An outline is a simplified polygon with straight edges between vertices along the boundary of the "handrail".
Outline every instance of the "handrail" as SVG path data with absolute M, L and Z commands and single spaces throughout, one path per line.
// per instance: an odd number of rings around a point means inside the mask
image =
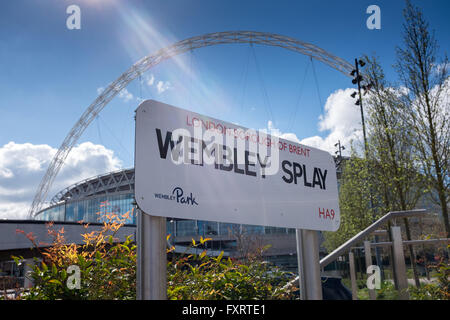
M 450 245 L 450 238 L 438 238 L 436 239 L 429 239 L 409 240 L 403 240 L 402 243 L 404 245 L 420 245 L 438 243 L 449 243 Z M 371 247 L 388 247 L 392 245 L 392 242 L 379 242 L 375 243 L 370 243 Z M 360 246 L 362 247 L 353 247 L 351 248 L 352 250 L 357 249 L 364 249 L 364 247 Z
M 415 210 L 399 211 L 393 211 L 389 212 L 373 223 L 365 229 L 360 232 L 344 243 L 329 254 L 327 256 L 320 260 L 320 265 L 321 269 L 328 265 L 344 253 L 352 248 L 354 244 L 359 242 L 365 237 L 371 234 L 375 231 L 382 225 L 386 223 L 391 219 L 404 218 L 409 218 L 411 217 L 422 216 L 428 213 L 426 209 L 413 209 Z M 298 276 L 289 282 L 285 287 L 289 287 L 299 280 Z
M 393 211 L 388 213 L 376 221 L 368 227 L 357 234 L 340 246 L 325 257 L 320 261 L 320 267 L 323 268 L 347 251 L 356 243 L 360 241 L 363 238 L 367 236 L 389 220 L 399 218 L 407 218 L 417 216 L 421 216 L 426 214 L 428 210 L 422 209 L 414 209 L 416 210 L 400 211 Z

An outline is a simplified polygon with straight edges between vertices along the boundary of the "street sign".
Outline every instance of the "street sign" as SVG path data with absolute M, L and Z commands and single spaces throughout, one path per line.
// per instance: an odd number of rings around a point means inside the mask
M 149 214 L 157 216 L 268 226 L 315 230 L 334 231 L 338 229 L 340 220 L 336 172 L 332 156 L 327 152 L 236 125 L 152 100 L 143 101 L 136 111 L 135 182 L 135 196 L 140 209 Z

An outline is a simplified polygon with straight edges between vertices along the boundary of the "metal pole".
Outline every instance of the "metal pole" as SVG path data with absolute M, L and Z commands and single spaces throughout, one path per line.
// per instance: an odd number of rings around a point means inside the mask
M 389 249 L 389 261 L 392 277 L 394 284 L 395 289 L 398 290 L 398 283 L 396 275 L 394 259 L 394 253 L 393 246 L 391 245 Z M 391 228 L 391 223 L 392 222 L 388 221 L 387 226 L 388 232 L 388 236 L 389 234 L 388 240 L 392 243 L 392 232 L 390 232 Z
M 353 252 L 350 251 L 349 254 L 349 258 L 350 278 L 351 282 L 352 298 L 354 300 L 358 300 L 357 295 L 357 285 L 356 281 L 355 264 L 354 256 Z
M 303 229 L 296 229 L 297 252 L 298 270 L 299 280 L 300 300 L 306 300 L 305 286 L 304 277 L 304 271 L 303 262 L 304 260 L 303 251 L 302 230 Z
M 360 81 L 359 66 L 357 58 L 355 58 L 355 65 L 357 78 L 358 91 L 361 116 L 363 130 L 364 146 L 365 144 L 366 160 L 367 158 L 367 145 L 366 130 L 364 116 L 362 100 L 361 89 Z
M 26 259 L 22 260 L 24 267 L 24 271 L 23 269 L 24 275 L 24 289 L 28 289 L 34 286 L 34 281 L 32 277 L 31 278 L 31 273 L 35 264 L 35 262 L 33 258 L 29 259 Z M 41 261 L 43 260 L 39 258 L 38 260 Z
M 364 241 L 365 258 L 366 266 L 366 275 L 367 273 L 367 269 L 372 263 L 371 245 L 370 241 Z M 372 300 L 376 300 L 376 293 L 374 289 L 369 289 L 369 299 Z
M 401 235 L 401 231 L 400 227 L 393 226 L 391 227 L 392 241 L 393 254 L 397 284 L 398 284 L 399 298 L 402 300 L 409 300 L 409 294 L 407 290 L 408 288 L 408 282 L 406 274 L 406 268 L 403 248 L 403 244 Z
M 359 65 L 358 60 L 359 59 L 355 58 L 355 68 L 357 77 L 356 77 L 358 89 L 359 102 L 360 108 L 363 133 L 364 142 L 365 156 L 366 162 L 368 159 L 368 145 L 366 133 L 366 129 L 364 115 L 363 105 L 363 101 L 361 91 L 361 82 L 360 84 L 361 79 L 359 71 Z M 380 253 L 379 248 L 375 248 L 375 253 L 377 265 L 380 267 L 382 280 L 384 280 L 384 271 L 383 267 Z M 374 207 L 373 204 L 372 192 L 369 188 L 370 198 L 370 206 L 371 210 Z M 375 242 L 379 241 L 378 235 L 375 235 Z
M 142 242 L 143 244 L 142 238 L 143 234 L 142 219 L 142 211 L 136 208 L 136 242 L 137 246 L 136 251 L 137 255 L 136 260 L 137 260 L 136 275 L 136 299 L 138 300 L 142 300 L 142 278 L 141 274 L 143 269 L 142 266 Z
M 302 300 L 322 300 L 322 289 L 320 272 L 318 232 L 317 231 L 297 229 L 297 248 L 299 263 L 299 276 L 301 295 Z
M 166 218 L 149 215 L 138 209 L 137 222 L 137 248 L 138 252 L 137 259 L 137 300 L 163 300 L 167 299 L 166 279 L 167 266 L 166 249 Z

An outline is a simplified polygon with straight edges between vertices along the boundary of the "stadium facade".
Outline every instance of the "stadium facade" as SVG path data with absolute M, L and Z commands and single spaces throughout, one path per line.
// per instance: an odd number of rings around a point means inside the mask
M 91 178 L 85 180 L 68 187 L 58 193 L 51 199 L 50 206 L 41 211 L 36 214 L 35 219 L 47 221 L 72 222 L 82 221 L 91 223 L 96 222 L 100 222 L 99 217 L 102 210 L 109 210 L 118 214 L 122 214 L 133 210 L 134 196 L 134 169 L 128 169 L 108 173 Z M 135 217 L 132 215 L 127 223 L 130 224 L 135 224 Z M 104 205 L 108 203 L 108 208 Z

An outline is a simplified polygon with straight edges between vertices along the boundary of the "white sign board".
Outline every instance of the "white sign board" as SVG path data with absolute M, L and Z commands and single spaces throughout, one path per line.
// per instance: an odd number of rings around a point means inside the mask
M 135 179 L 135 196 L 140 209 L 150 215 L 179 218 L 315 230 L 334 231 L 338 230 L 340 219 L 335 164 L 331 155 L 327 152 L 236 125 L 151 100 L 147 100 L 141 103 L 136 112 Z

